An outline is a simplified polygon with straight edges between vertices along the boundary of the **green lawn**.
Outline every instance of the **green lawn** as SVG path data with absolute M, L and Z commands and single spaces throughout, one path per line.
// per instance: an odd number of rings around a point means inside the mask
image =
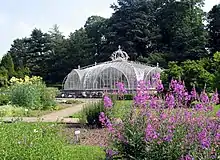
M 50 123 L 26 123 L 19 122 L 11 124 L 1 123 L 0 126 L 0 159 L 9 160 L 15 159 L 24 160 L 54 160 L 52 159 L 61 160 L 97 160 L 105 158 L 105 154 L 103 150 L 99 147 L 88 146 L 74 145 L 67 144 L 65 137 L 59 132 L 61 125 L 54 124 Z

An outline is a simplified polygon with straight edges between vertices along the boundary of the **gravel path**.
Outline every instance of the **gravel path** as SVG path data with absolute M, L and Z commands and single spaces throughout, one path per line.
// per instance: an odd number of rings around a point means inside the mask
M 84 105 L 88 103 L 97 102 L 101 99 L 74 99 L 77 100 L 84 102 L 77 105 L 74 105 L 70 107 L 57 111 L 50 113 L 40 117 L 2 117 L 0 120 L 4 121 L 5 122 L 21 121 L 28 122 L 52 122 L 69 123 L 79 123 L 79 119 L 77 118 L 66 118 L 78 112 L 83 109 Z M 64 99 L 58 99 L 61 100 L 66 100 Z

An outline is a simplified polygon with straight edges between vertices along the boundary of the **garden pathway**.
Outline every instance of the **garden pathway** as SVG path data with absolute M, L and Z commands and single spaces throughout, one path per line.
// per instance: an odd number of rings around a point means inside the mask
M 28 122 L 51 122 L 68 123 L 79 123 L 79 119 L 77 118 L 67 118 L 75 113 L 79 112 L 83 107 L 85 104 L 99 101 L 101 99 L 76 99 L 81 101 L 84 102 L 77 105 L 73 105 L 72 107 L 65 108 L 65 109 L 53 112 L 40 117 L 4 117 L 3 116 L 2 121 L 7 122 L 19 121 Z M 58 99 L 61 100 L 66 100 L 64 99 Z M 0 120 L 1 122 L 1 118 Z

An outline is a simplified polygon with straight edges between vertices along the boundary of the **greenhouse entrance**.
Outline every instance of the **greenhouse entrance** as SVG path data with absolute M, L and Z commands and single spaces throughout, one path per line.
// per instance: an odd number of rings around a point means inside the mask
M 64 78 L 63 84 L 62 97 L 101 97 L 104 92 L 113 93 L 116 89 L 116 82 L 123 82 L 125 87 L 129 93 L 134 93 L 136 89 L 138 81 L 143 80 L 147 82 L 152 82 L 152 78 L 155 73 L 160 73 L 162 70 L 158 67 L 158 63 L 156 67 L 146 65 L 141 63 L 127 60 L 129 59 L 128 54 L 122 50 L 119 45 L 119 49 L 113 53 L 111 57 L 111 61 L 109 61 L 84 67 L 82 68 L 74 69 Z

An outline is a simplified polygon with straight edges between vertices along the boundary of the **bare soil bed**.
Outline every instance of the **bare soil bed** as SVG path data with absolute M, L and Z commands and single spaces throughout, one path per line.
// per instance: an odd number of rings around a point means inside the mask
M 80 141 L 79 143 L 82 145 L 97 146 L 104 147 L 108 145 L 108 132 L 105 128 L 101 129 L 95 128 L 91 128 L 86 126 L 84 127 L 77 127 L 73 125 L 63 125 L 61 132 L 62 135 L 65 136 L 68 142 L 68 143 L 73 144 L 75 143 L 75 131 L 80 131 L 79 139 Z

